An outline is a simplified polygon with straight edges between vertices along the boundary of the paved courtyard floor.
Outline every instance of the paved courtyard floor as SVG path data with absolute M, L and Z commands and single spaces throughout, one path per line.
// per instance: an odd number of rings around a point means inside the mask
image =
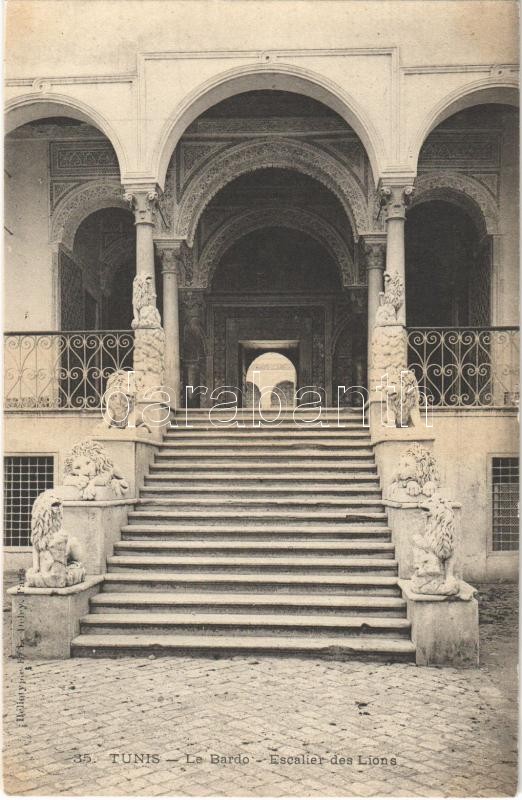
M 473 670 L 311 660 L 244 657 L 218 659 L 196 658 L 107 659 L 17 663 L 7 658 L 4 704 L 4 789 L 11 794 L 38 795 L 82 795 L 373 796 L 510 796 L 516 792 L 516 732 L 517 588 L 512 585 L 481 586 L 481 667 Z M 10 624 L 10 613 L 4 612 L 5 635 Z M 290 757 L 298 757 L 296 763 L 284 763 Z

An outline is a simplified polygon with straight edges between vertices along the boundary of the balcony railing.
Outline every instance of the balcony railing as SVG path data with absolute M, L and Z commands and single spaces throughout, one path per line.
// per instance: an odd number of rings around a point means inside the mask
M 72 331 L 68 332 L 8 332 L 4 338 L 4 394 L 6 410 L 97 410 L 101 408 L 108 375 L 119 369 L 132 369 L 134 334 L 130 331 Z
M 429 405 L 453 407 L 517 406 L 519 401 L 519 329 L 505 327 L 485 328 L 457 327 L 424 328 L 408 328 L 408 364 L 417 377 L 420 391 L 427 399 Z

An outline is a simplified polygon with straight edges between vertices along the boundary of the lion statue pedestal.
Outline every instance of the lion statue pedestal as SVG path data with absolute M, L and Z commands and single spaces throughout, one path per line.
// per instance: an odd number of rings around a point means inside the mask
M 12 656 L 21 660 L 65 659 L 71 657 L 71 642 L 79 634 L 80 618 L 89 613 L 89 599 L 98 593 L 103 580 L 102 576 L 87 577 L 80 583 L 62 588 L 36 588 L 22 585 L 11 588 L 7 593 L 12 599 Z
M 427 666 L 477 667 L 479 664 L 479 639 L 478 606 L 475 589 L 461 580 L 458 594 L 449 596 L 422 594 L 415 592 L 411 580 L 399 580 L 399 584 L 407 604 L 407 617 L 411 624 L 411 636 L 416 648 L 416 665 Z

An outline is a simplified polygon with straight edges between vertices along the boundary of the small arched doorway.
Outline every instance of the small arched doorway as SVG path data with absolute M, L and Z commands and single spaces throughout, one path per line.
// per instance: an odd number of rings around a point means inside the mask
M 291 408 L 295 407 L 295 398 L 297 386 L 297 373 L 296 368 L 288 356 L 281 352 L 268 350 L 255 357 L 251 362 L 246 373 L 244 397 L 244 405 L 248 407 L 254 407 L 262 409 L 270 409 Z

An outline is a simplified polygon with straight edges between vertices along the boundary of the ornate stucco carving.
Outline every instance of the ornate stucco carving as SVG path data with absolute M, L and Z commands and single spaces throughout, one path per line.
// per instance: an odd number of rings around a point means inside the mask
M 188 184 L 181 199 L 177 217 L 175 234 L 177 238 L 184 238 L 192 246 L 198 221 L 204 208 L 216 193 L 228 183 L 243 174 L 265 168 L 277 168 L 298 170 L 320 181 L 338 197 L 352 222 L 355 237 L 369 228 L 367 203 L 363 189 L 355 177 L 347 168 L 332 156 L 314 145 L 282 138 L 264 139 L 238 144 L 216 155 Z
M 64 476 L 63 485 L 78 488 L 80 498 L 84 500 L 94 500 L 98 497 L 100 487 L 110 490 L 114 497 L 121 497 L 127 492 L 129 487 L 127 481 L 123 479 L 121 473 L 116 469 L 112 460 L 101 443 L 89 438 L 88 437 L 73 447 L 64 464 Z
M 471 202 L 479 212 L 487 233 L 492 235 L 498 231 L 498 221 L 499 209 L 489 190 L 477 180 L 471 176 L 461 172 L 447 170 L 443 171 L 431 172 L 420 175 L 416 178 L 414 205 L 429 198 L 430 194 L 444 198 L 445 191 L 450 201 L 457 194 Z
M 107 141 L 102 140 L 85 141 L 67 141 L 50 142 L 50 178 L 77 177 L 99 177 L 103 175 L 119 176 L 120 172 L 118 161 L 115 151 Z
M 96 180 L 83 183 L 76 189 L 69 192 L 58 204 L 51 218 L 51 242 L 64 244 L 68 249 L 72 251 L 76 232 L 82 221 L 92 213 L 103 208 L 114 207 L 129 209 L 123 197 L 122 187 L 119 181 Z
M 227 118 L 209 118 L 202 116 L 192 123 L 188 130 L 188 138 L 195 133 L 215 134 L 232 133 L 287 133 L 304 132 L 308 133 L 321 132 L 327 132 L 346 133 L 346 139 L 351 135 L 346 130 L 346 123 L 341 119 L 334 117 L 315 117 L 311 116 L 303 117 L 257 117 L 251 118 L 247 117 Z M 350 140 L 357 141 L 353 133 Z
M 214 271 L 225 251 L 236 241 L 251 232 L 261 228 L 274 225 L 291 228 L 308 234 L 315 238 L 329 251 L 340 268 L 343 285 L 347 286 L 357 282 L 353 260 L 347 244 L 334 227 L 320 216 L 302 208 L 290 207 L 271 207 L 243 212 L 226 221 L 211 237 L 201 253 L 195 278 L 195 286 L 206 287 L 211 284 Z
M 63 502 L 51 489 L 39 495 L 33 505 L 31 521 L 32 567 L 27 570 L 25 578 L 25 586 L 40 588 L 62 588 L 80 583 L 85 579 L 85 569 L 80 560 L 80 549 L 76 540 L 68 535 L 63 528 Z
M 426 518 L 424 536 L 415 536 L 413 544 L 414 571 L 411 582 L 411 589 L 418 594 L 452 596 L 459 594 L 462 583 L 456 574 L 456 557 L 455 552 L 457 536 L 455 514 L 451 503 L 436 491 L 422 506 L 426 512 Z
M 497 131 L 480 131 L 471 129 L 459 130 L 451 130 L 447 129 L 430 133 L 420 152 L 419 159 L 419 172 L 423 172 L 426 167 L 475 169 L 479 168 L 495 169 L 500 166 L 501 142 L 501 133 Z
M 402 455 L 398 462 L 396 471 L 392 477 L 392 481 L 385 494 L 387 499 L 403 502 L 410 502 L 414 500 L 421 500 L 431 497 L 439 485 L 440 481 L 439 471 L 436 460 L 430 451 L 418 442 L 414 442 Z

